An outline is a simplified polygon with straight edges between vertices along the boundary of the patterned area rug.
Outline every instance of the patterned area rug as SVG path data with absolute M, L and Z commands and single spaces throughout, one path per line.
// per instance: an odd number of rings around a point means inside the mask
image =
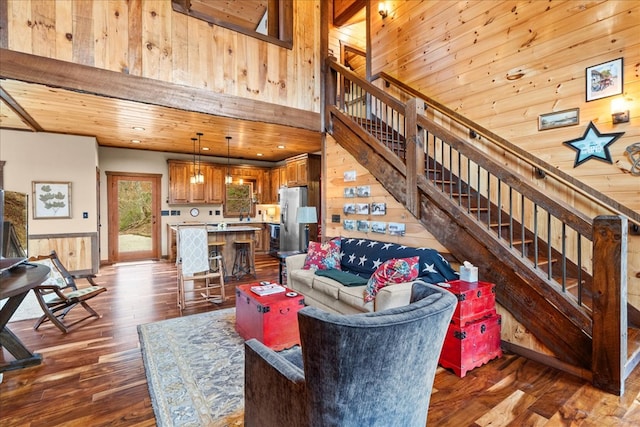
M 158 426 L 243 426 L 244 384 L 244 341 L 235 330 L 235 308 L 221 310 L 151 323 L 137 326 L 149 389 Z

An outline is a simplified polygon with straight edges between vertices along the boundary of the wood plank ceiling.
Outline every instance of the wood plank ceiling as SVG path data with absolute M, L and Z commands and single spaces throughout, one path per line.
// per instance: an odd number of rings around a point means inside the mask
M 193 153 L 192 137 L 196 137 L 196 132 L 202 132 L 202 154 L 208 156 L 227 157 L 226 135 L 231 136 L 229 155 L 233 158 L 276 162 L 298 154 L 320 151 L 320 132 L 272 123 L 238 119 L 95 95 L 13 80 L 1 80 L 0 86 L 5 93 L 0 104 L 0 128 L 58 133 L 96 137 L 100 146 L 189 154 Z M 11 109 L 7 101 L 13 104 Z

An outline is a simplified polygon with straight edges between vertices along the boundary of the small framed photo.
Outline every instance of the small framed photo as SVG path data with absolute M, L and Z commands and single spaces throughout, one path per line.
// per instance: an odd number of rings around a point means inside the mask
M 374 233 L 385 234 L 386 232 L 386 223 L 384 222 L 372 221 L 371 224 L 371 231 Z
M 539 131 L 556 128 L 577 125 L 579 124 L 579 108 L 575 108 L 556 112 L 539 115 L 538 129 Z
M 355 188 L 356 187 L 345 187 L 344 190 L 344 198 L 354 198 L 356 193 Z
M 389 223 L 388 226 L 389 234 L 391 235 L 404 236 L 405 234 L 406 228 L 405 224 L 401 223 Z
M 356 189 L 356 193 L 357 197 L 369 197 L 371 193 L 371 190 L 369 185 L 365 185 L 367 186 L 357 186 Z
M 344 230 L 348 230 L 351 231 L 355 230 L 356 225 L 356 221 L 354 220 L 345 220 L 347 219 L 343 220 L 343 226 Z
M 365 220 L 358 220 L 357 219 L 356 224 L 357 231 L 362 232 L 368 233 L 369 231 L 369 221 Z
M 355 204 L 344 204 L 343 207 L 343 212 L 345 215 L 354 214 L 356 213 L 356 208 Z
M 372 203 L 371 206 L 371 214 L 374 215 L 385 215 L 386 213 L 386 204 L 384 203 Z
M 357 175 L 355 170 L 351 170 L 349 171 L 345 171 L 343 174 L 344 183 L 345 182 L 352 182 L 356 180 Z
M 33 203 L 33 219 L 39 219 L 66 218 L 71 218 L 71 182 L 32 181 Z
M 586 68 L 586 102 L 621 94 L 623 93 L 623 58 L 619 58 L 614 60 Z
M 369 213 L 369 204 L 365 203 L 359 203 L 357 204 L 356 205 L 356 213 L 359 214 L 364 215 L 368 215 Z

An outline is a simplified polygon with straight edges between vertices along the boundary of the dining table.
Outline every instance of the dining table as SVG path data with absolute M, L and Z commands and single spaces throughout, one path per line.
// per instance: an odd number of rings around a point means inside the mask
M 7 326 L 9 321 L 30 290 L 42 283 L 51 271 L 49 267 L 38 264 L 23 263 L 1 273 L 0 278 L 0 300 L 8 299 L 0 310 L 0 345 L 6 349 L 16 360 L 0 361 L 0 373 L 11 370 L 19 369 L 40 364 L 43 358 L 40 354 L 31 352 Z

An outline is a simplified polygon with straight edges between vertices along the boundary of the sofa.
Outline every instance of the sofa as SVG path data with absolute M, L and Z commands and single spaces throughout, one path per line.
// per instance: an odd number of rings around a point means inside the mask
M 305 261 L 309 261 L 313 246 L 310 242 L 309 253 L 289 256 L 285 260 L 286 267 L 287 287 L 305 296 L 305 304 L 338 314 L 353 314 L 380 311 L 409 304 L 413 282 L 418 280 L 430 283 L 438 283 L 458 279 L 458 275 L 444 257 L 434 249 L 409 247 L 399 244 L 368 239 L 336 238 L 331 241 L 334 246 L 338 246 L 339 254 L 334 264 L 328 263 L 325 268 L 305 268 Z M 400 259 L 405 259 L 418 256 L 418 273 L 415 279 L 397 283 L 391 283 L 378 289 L 373 299 L 367 302 L 365 295 L 371 288 L 370 280 L 377 275 L 382 265 Z

